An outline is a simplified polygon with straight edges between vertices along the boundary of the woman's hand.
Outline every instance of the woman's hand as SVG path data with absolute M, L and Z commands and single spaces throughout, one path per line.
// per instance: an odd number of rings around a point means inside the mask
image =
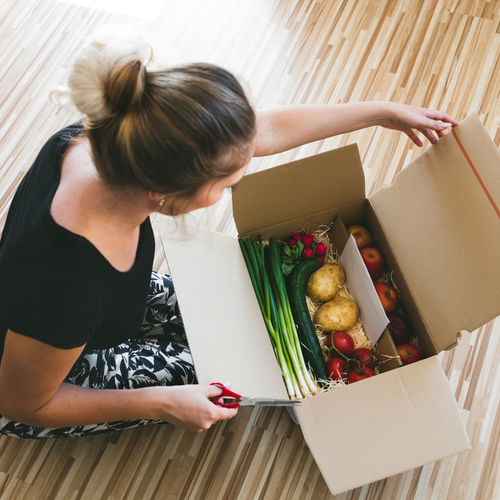
M 183 428 L 192 431 L 200 432 L 209 428 L 218 420 L 227 420 L 235 416 L 238 410 L 225 408 L 216 405 L 208 398 L 216 398 L 222 394 L 221 388 L 213 385 L 185 385 L 181 386 L 156 387 L 158 390 L 156 395 L 158 407 L 158 413 L 155 417 Z
M 403 132 L 419 147 L 423 146 L 422 142 L 417 136 L 414 130 L 419 130 L 432 144 L 445 134 L 445 130 L 450 127 L 458 124 L 455 120 L 444 112 L 431 110 L 424 108 L 396 103 L 387 103 L 389 112 L 388 117 L 381 120 L 379 124 L 386 128 Z M 437 138 L 433 132 L 437 133 Z

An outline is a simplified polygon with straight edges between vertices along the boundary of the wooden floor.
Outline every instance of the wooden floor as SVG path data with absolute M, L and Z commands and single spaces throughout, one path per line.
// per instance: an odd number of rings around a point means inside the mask
M 245 79 L 256 109 L 292 103 L 332 103 L 362 100 L 392 100 L 445 110 L 459 120 L 476 110 L 497 147 L 500 142 L 500 0 L 167 0 L 155 21 L 48 0 L 0 0 L 0 230 L 14 191 L 43 143 L 54 132 L 77 117 L 75 113 L 58 109 L 48 101 L 47 92 L 62 81 L 69 61 L 86 36 L 103 27 L 147 34 L 156 50 L 157 58 L 168 62 L 202 60 L 221 64 Z M 236 418 L 200 434 L 187 433 L 172 426 L 164 425 L 84 439 L 30 442 L 0 437 L 0 500 L 236 499 L 435 500 L 492 500 L 500 498 L 500 368 L 500 319 L 472 333 L 465 332 L 458 347 L 439 356 L 456 395 L 473 446 L 471 451 L 334 497 L 329 493 L 299 429 L 281 409 L 241 410 Z M 378 129 L 369 129 L 252 162 L 252 172 L 352 142 L 358 142 L 366 173 L 368 194 L 393 180 L 395 174 L 420 152 L 402 134 Z M 219 205 L 197 216 L 201 223 L 225 232 L 234 232 L 228 198 Z M 338 453 L 360 453 L 360 467 L 383 456 L 364 457 L 361 450 L 345 450 Z M 154 267 L 164 269 L 166 265 L 159 249 Z

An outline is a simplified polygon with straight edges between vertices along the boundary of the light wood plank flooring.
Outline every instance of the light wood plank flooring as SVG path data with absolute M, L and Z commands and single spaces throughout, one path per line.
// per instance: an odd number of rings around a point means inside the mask
M 71 59 L 85 37 L 102 28 L 146 34 L 155 48 L 157 59 L 169 62 L 202 60 L 222 64 L 245 80 L 255 107 L 260 108 L 299 103 L 336 103 L 363 100 L 390 100 L 441 109 L 459 119 L 476 110 L 497 147 L 500 142 L 500 34 L 500 0 L 169 0 L 155 21 L 48 0 L 1 0 L 0 7 L 0 230 L 3 226 L 12 195 L 41 146 L 52 133 L 79 117 L 75 112 L 58 109 L 48 101 L 48 91 L 61 82 Z M 32 442 L 0 437 L 0 500 L 63 500 L 174 499 L 401 500 L 493 500 L 500 497 L 499 454 L 500 424 L 499 396 L 500 320 L 465 335 L 457 348 L 439 357 L 454 390 L 473 446 L 471 451 L 334 497 L 329 493 L 300 432 L 282 409 L 240 410 L 238 417 L 198 435 L 165 425 L 83 439 Z M 372 128 L 252 162 L 251 172 L 357 141 L 365 169 L 368 193 L 392 182 L 394 175 L 421 152 L 401 133 Z M 235 233 L 228 198 L 216 207 L 195 215 L 202 224 L 224 232 Z M 344 453 L 360 453 L 360 468 L 373 460 L 383 460 L 383 456 L 364 457 L 362 450 L 339 450 L 339 461 Z M 160 245 L 154 267 L 166 269 Z

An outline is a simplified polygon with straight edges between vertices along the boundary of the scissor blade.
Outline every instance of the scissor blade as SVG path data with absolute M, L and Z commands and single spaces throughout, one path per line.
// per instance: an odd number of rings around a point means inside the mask
M 247 398 L 240 401 L 240 406 L 296 406 L 300 405 L 300 401 L 287 400 L 283 399 L 263 398 Z

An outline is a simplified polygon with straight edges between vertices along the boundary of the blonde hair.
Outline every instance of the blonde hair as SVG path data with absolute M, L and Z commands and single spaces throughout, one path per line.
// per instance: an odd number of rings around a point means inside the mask
M 255 114 L 238 80 L 228 71 L 215 65 L 203 63 L 186 64 L 159 70 L 150 70 L 146 67 L 152 59 L 152 49 L 143 42 L 126 42 L 101 39 L 89 41 L 75 60 L 67 78 L 67 87 L 57 89 L 50 94 L 53 101 L 62 105 L 73 103 L 84 116 L 84 133 L 91 145 L 95 165 L 102 178 L 113 185 L 135 186 L 164 194 L 174 194 L 176 199 L 188 199 L 209 183 L 231 175 L 241 168 L 248 159 L 251 144 L 255 135 Z

